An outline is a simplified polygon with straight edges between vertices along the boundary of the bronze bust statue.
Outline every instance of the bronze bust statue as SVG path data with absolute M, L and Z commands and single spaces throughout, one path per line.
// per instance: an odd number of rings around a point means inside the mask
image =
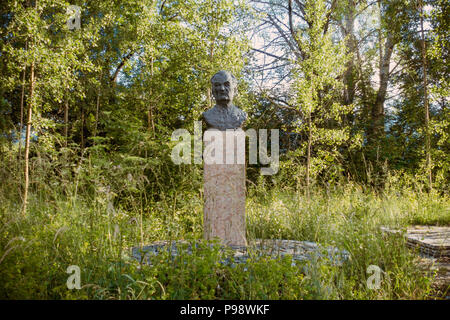
M 212 92 L 216 102 L 216 105 L 202 114 L 208 128 L 213 128 L 221 130 L 241 128 L 247 117 L 246 113 L 232 104 L 233 99 L 237 91 L 237 85 L 235 77 L 230 72 L 222 70 L 218 72 L 211 78 Z

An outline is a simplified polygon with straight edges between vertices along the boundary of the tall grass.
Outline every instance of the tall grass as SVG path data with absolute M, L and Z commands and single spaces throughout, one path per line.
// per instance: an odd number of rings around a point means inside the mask
M 339 273 L 343 284 L 354 284 L 349 287 L 333 287 L 334 297 L 345 298 L 380 298 L 385 299 L 408 298 L 413 299 L 426 297 L 430 290 L 430 279 L 423 276 L 417 266 L 417 254 L 406 249 L 404 236 L 388 236 L 382 233 L 380 226 L 386 226 L 403 230 L 409 225 L 418 223 L 429 224 L 450 225 L 450 203 L 448 197 L 435 194 L 424 194 L 408 190 L 389 190 L 379 193 L 364 191 L 360 186 L 348 184 L 348 185 L 326 190 L 316 190 L 313 197 L 309 199 L 301 195 L 276 189 L 268 194 L 261 190 L 255 190 L 254 196 L 249 199 L 248 212 L 248 230 L 250 238 L 266 238 L 307 240 L 344 249 L 350 253 L 350 260 Z M 384 278 L 380 290 L 372 290 L 367 287 L 365 280 L 368 276 L 367 269 L 370 265 L 376 265 L 384 271 Z
M 202 247 L 191 255 L 182 254 L 174 258 L 164 253 L 154 258 L 153 266 L 145 266 L 129 257 L 130 247 L 165 239 L 202 239 L 202 194 L 185 191 L 162 198 L 145 208 L 140 197 L 135 195 L 133 205 L 124 207 L 116 204 L 104 189 L 82 194 L 54 192 L 35 192 L 31 194 L 27 216 L 20 216 L 20 201 L 4 189 L 0 196 L 0 298 L 7 299 L 272 299 L 422 299 L 432 296 L 431 279 L 424 275 L 417 266 L 415 253 L 407 250 L 402 236 L 386 236 L 381 233 L 380 226 L 389 226 L 401 229 L 412 223 L 449 224 L 449 197 L 435 194 L 426 194 L 410 190 L 389 190 L 379 194 L 350 184 L 325 190 L 315 190 L 309 199 L 296 192 L 275 188 L 270 192 L 262 186 L 249 189 L 247 201 L 247 222 L 248 238 L 287 239 L 314 241 L 326 245 L 332 245 L 350 252 L 350 259 L 342 266 L 335 266 L 325 260 L 312 261 L 302 266 L 294 266 L 288 258 L 275 260 L 262 257 L 254 257 L 245 264 L 232 266 L 220 264 L 223 253 L 217 248 Z M 68 290 L 66 283 L 69 276 L 65 271 L 72 264 L 81 268 L 81 289 Z M 376 265 L 384 271 L 379 289 L 369 289 L 367 285 L 368 274 L 367 269 L 370 265 Z

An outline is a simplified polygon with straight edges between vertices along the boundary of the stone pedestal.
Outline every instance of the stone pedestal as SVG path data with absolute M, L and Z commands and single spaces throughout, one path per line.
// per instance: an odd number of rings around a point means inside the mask
M 245 199 L 246 195 L 245 180 L 246 175 L 245 170 L 245 133 L 240 129 L 235 130 L 223 131 L 216 130 L 216 139 L 219 132 L 223 138 L 212 141 L 206 141 L 207 134 L 205 132 L 204 177 L 204 238 L 207 240 L 218 239 L 225 245 L 243 246 L 247 245 L 246 239 L 245 208 Z M 234 143 L 232 138 L 225 135 L 235 132 Z M 212 143 L 217 148 L 211 153 Z M 223 146 L 222 153 L 218 148 L 221 144 Z M 240 135 L 244 135 L 244 140 Z

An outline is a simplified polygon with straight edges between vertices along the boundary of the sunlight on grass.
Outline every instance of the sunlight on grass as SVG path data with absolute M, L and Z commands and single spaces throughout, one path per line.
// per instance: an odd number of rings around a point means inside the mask
M 162 253 L 153 267 L 143 266 L 128 257 L 128 248 L 163 239 L 201 239 L 201 199 L 192 195 L 185 195 L 192 199 L 177 206 L 172 216 L 163 215 L 168 205 L 156 204 L 142 214 L 142 227 L 140 217 L 142 212 L 113 208 L 105 201 L 90 199 L 57 198 L 47 202 L 34 198 L 30 201 L 30 212 L 25 218 L 19 215 L 20 210 L 10 201 L 2 201 L 0 208 L 1 229 L 0 236 L 0 274 L 3 283 L 0 296 L 4 298 L 73 299 L 318 299 L 423 299 L 431 294 L 431 279 L 425 277 L 415 264 L 415 255 L 406 249 L 403 237 L 385 237 L 380 230 L 380 226 L 403 228 L 414 223 L 449 225 L 449 198 L 432 194 L 426 195 L 410 191 L 378 194 L 365 192 L 356 185 L 315 192 L 310 200 L 296 193 L 275 189 L 269 193 L 256 189 L 250 190 L 247 202 L 247 222 L 248 238 L 285 239 L 312 241 L 348 250 L 351 259 L 341 267 L 331 265 L 324 261 L 309 262 L 300 267 L 291 265 L 289 259 L 274 260 L 256 257 L 245 264 L 232 267 L 218 264 L 218 248 L 200 250 L 190 255 L 182 254 L 174 261 Z M 66 283 L 68 276 L 66 270 L 69 265 L 79 265 L 82 273 L 82 290 L 67 290 Z M 371 290 L 366 286 L 368 265 L 378 265 L 384 273 L 380 289 Z

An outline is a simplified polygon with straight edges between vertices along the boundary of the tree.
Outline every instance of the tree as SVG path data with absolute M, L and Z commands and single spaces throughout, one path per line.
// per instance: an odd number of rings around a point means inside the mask
M 340 159 L 339 148 L 347 143 L 349 138 L 349 127 L 344 125 L 345 116 L 352 108 L 336 101 L 344 84 L 339 79 L 344 70 L 347 60 L 343 43 L 333 43 L 332 36 L 332 29 L 329 25 L 327 32 L 323 32 L 329 13 L 325 6 L 324 1 L 305 1 L 304 9 L 306 22 L 310 25 L 305 31 L 298 33 L 298 41 L 302 48 L 304 59 L 295 61 L 296 71 L 295 75 L 296 79 L 294 85 L 296 96 L 295 102 L 299 109 L 302 118 L 298 123 L 297 133 L 306 133 L 307 138 L 301 149 L 306 158 L 306 167 L 305 171 L 306 189 L 308 196 L 312 177 L 324 172 L 322 170 Z
M 423 1 L 419 1 L 418 8 L 419 6 L 420 14 L 421 50 L 422 59 L 423 81 L 423 93 L 425 121 L 424 122 L 426 157 L 426 169 L 427 171 L 429 188 L 432 189 L 432 173 L 431 166 L 432 168 L 431 157 L 430 132 L 429 127 L 430 117 L 429 113 L 428 94 L 427 64 L 427 52 L 424 31 L 424 18 Z
M 29 70 L 28 93 L 25 100 L 25 90 L 21 96 L 20 113 L 22 118 L 22 109 L 26 108 L 26 127 L 24 161 L 23 214 L 26 212 L 28 199 L 30 175 L 29 160 L 32 134 L 40 134 L 40 139 L 44 141 L 48 138 L 53 138 L 52 131 L 54 127 L 53 121 L 46 118 L 45 114 L 51 115 L 53 111 L 53 105 L 61 103 L 65 94 L 67 94 L 66 88 L 76 87 L 77 79 L 75 71 L 82 72 L 90 69 L 90 64 L 79 57 L 83 53 L 84 47 L 82 41 L 84 37 L 88 38 L 92 34 L 88 32 L 82 35 L 70 32 L 67 28 L 66 4 L 62 1 L 49 1 L 43 0 L 25 4 L 12 1 L 7 3 L 10 18 L 6 24 L 4 37 L 6 41 L 2 47 L 2 52 L 8 63 L 8 72 L 3 75 L 3 79 L 14 87 L 20 85 L 23 89 L 25 84 L 19 75 L 25 76 L 25 70 Z M 19 134 L 22 132 L 22 119 L 19 128 Z

